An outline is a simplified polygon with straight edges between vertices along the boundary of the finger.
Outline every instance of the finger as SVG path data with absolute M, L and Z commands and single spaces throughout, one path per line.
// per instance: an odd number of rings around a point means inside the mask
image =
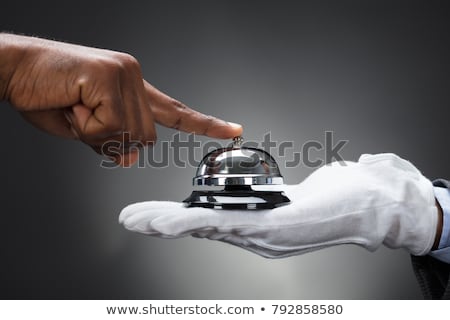
M 112 136 L 121 135 L 123 131 L 121 128 L 113 129 L 114 125 L 108 124 L 105 119 L 105 124 L 95 116 L 93 110 L 81 104 L 77 104 L 70 108 L 66 108 L 64 112 L 66 119 L 70 122 L 72 129 L 83 142 L 90 145 L 95 145 L 100 144 L 101 141 L 105 141 Z
M 138 118 L 135 120 L 140 122 L 142 132 L 142 136 L 141 141 L 145 146 L 154 144 L 157 138 L 156 128 L 154 123 L 155 121 L 153 113 L 148 100 L 147 93 L 141 80 L 135 87 L 139 86 L 138 94 L 137 95 L 139 99 L 139 114 L 135 113 L 134 116 Z
M 153 219 L 159 216 L 164 215 L 168 213 L 180 212 L 184 209 L 184 205 L 181 203 L 169 201 L 148 201 L 146 202 L 142 202 L 129 205 L 127 207 L 123 208 L 119 216 L 119 223 L 123 223 L 127 220 L 142 214 L 147 216 L 149 219 Z
M 164 126 L 191 133 L 203 135 L 215 138 L 226 139 L 241 135 L 243 130 L 241 125 L 225 121 L 211 116 L 205 115 L 188 107 L 182 103 L 164 94 L 152 86 L 144 80 L 144 84 L 151 104 L 151 108 L 156 121 Z
M 93 109 L 92 109 L 81 104 L 77 104 L 72 107 L 72 112 L 68 113 L 72 120 L 72 124 L 80 137 L 84 138 L 84 140 L 103 139 L 108 137 L 120 134 L 125 131 L 125 122 L 123 118 L 122 112 L 118 111 L 118 107 L 114 108 L 112 105 L 103 104 Z
M 154 235 L 163 238 L 177 238 L 170 235 L 162 234 L 158 231 L 152 228 L 151 223 L 154 219 L 162 216 L 176 214 L 182 211 L 184 207 L 182 203 L 171 202 L 167 201 L 151 201 L 131 205 L 123 209 L 119 217 L 119 222 L 124 225 L 125 228 L 131 231 L 142 233 L 148 235 Z
M 153 216 L 148 214 L 147 212 L 142 212 L 142 211 L 128 218 L 123 220 L 121 224 L 128 230 L 130 231 L 137 232 L 149 235 L 154 234 L 159 234 L 159 232 L 155 231 L 151 226 L 151 222 L 154 218 Z
M 167 216 L 163 216 L 156 218 L 152 221 L 152 228 L 158 231 L 162 234 L 173 236 L 180 236 L 212 230 L 216 232 L 232 232 L 234 223 L 240 224 L 241 218 L 241 214 L 245 214 L 244 212 L 215 210 L 204 208 L 184 208 L 182 214 L 175 214 Z
M 195 233 L 212 230 L 216 231 L 216 228 L 219 212 L 212 209 L 198 208 L 188 208 L 183 215 L 162 216 L 154 219 L 151 224 L 152 228 L 164 235 L 175 236 L 185 236 L 195 232 Z

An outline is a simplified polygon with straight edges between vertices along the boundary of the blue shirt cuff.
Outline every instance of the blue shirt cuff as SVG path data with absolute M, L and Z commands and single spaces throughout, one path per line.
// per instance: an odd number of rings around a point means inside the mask
M 442 209 L 443 214 L 442 229 L 441 237 L 439 242 L 438 249 L 430 252 L 429 255 L 443 262 L 450 263 L 450 189 L 438 187 L 434 187 L 434 194 Z

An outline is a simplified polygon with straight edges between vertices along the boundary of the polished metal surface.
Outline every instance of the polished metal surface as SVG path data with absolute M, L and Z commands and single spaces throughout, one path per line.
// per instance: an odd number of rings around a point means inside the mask
M 242 140 L 241 136 L 233 139 L 234 143 L 232 147 L 218 149 L 211 152 L 204 157 L 198 167 L 196 175 L 193 180 L 193 184 L 200 186 L 204 185 L 209 186 L 234 185 L 262 185 L 283 184 L 283 178 L 275 161 L 271 155 L 263 150 L 254 148 L 241 147 Z
M 198 166 L 196 175 L 193 180 L 193 184 L 199 186 L 224 186 L 223 190 L 194 190 L 190 196 L 183 201 L 189 207 L 199 207 L 230 210 L 253 210 L 272 209 L 280 206 L 289 204 L 291 200 L 281 191 L 271 191 L 253 190 L 251 186 L 256 185 L 268 185 L 283 184 L 283 177 L 281 176 L 279 168 L 273 157 L 265 151 L 260 149 L 242 146 L 243 137 L 234 137 L 232 146 L 215 150 L 207 154 Z
M 183 201 L 191 207 L 198 207 L 220 209 L 239 209 L 243 210 L 264 209 L 272 209 L 289 203 L 290 201 L 288 197 L 282 191 L 258 191 L 252 190 L 250 186 L 231 186 L 237 189 L 227 189 L 226 185 L 225 190 L 219 191 L 211 191 L 207 190 L 201 191 L 193 191 L 189 197 Z

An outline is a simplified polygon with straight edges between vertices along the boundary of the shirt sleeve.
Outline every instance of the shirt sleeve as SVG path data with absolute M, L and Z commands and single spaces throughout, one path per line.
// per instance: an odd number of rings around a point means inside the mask
M 434 194 L 442 209 L 443 216 L 441 237 L 439 242 L 438 249 L 430 252 L 429 255 L 436 259 L 446 263 L 450 263 L 450 189 L 441 187 L 434 186 Z
M 443 252 L 444 248 L 436 250 L 432 253 L 424 256 L 411 256 L 412 263 L 415 274 L 425 299 L 450 299 L 450 263 L 446 263 L 438 258 L 434 257 L 434 255 L 440 256 L 441 259 L 445 259 Z M 450 189 L 450 181 L 442 179 L 433 181 L 433 186 L 437 187 Z M 448 213 L 449 212 L 449 208 L 447 204 L 446 209 L 447 217 L 446 223 L 448 227 L 449 220 Z M 436 198 L 440 197 L 442 190 L 438 189 Z M 443 199 L 439 200 L 440 205 L 444 208 Z M 448 201 L 448 192 L 447 195 L 440 198 L 446 198 Z

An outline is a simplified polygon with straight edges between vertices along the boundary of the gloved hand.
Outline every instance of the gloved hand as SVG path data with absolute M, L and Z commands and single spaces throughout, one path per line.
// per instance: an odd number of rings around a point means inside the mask
M 430 251 L 436 234 L 437 212 L 432 184 L 409 162 L 393 154 L 380 154 L 376 155 L 362 155 L 358 162 L 333 163 L 317 170 L 300 184 L 281 188 L 291 200 L 291 204 L 269 210 L 253 210 L 241 211 L 199 208 L 187 208 L 181 203 L 161 201 L 153 201 L 134 204 L 123 209 L 118 220 L 129 230 L 163 238 L 178 238 L 191 235 L 197 237 L 223 241 L 246 249 L 265 257 L 274 258 L 295 255 L 335 245 L 353 243 L 372 251 L 383 244 L 391 248 L 404 248 L 414 255 L 424 255 Z

